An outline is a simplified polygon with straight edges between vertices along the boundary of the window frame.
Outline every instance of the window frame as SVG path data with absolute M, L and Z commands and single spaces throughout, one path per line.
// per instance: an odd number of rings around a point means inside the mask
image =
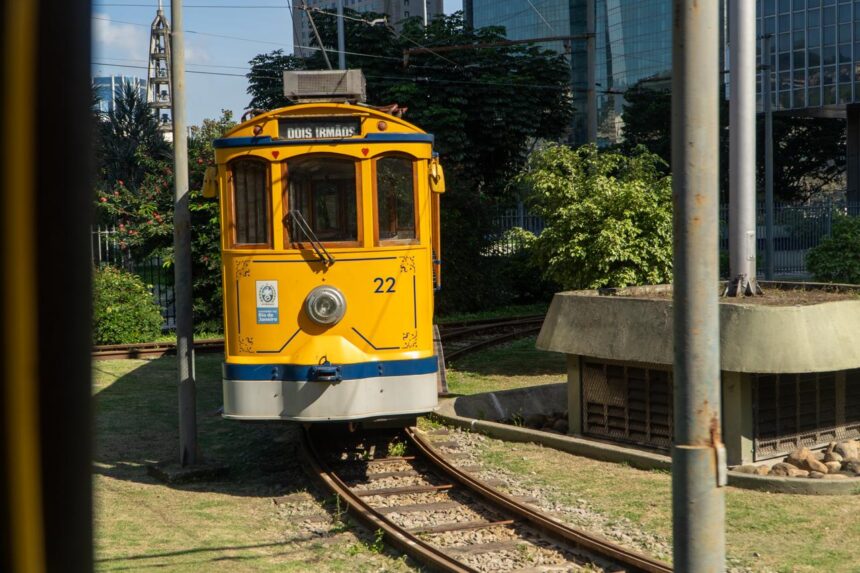
M 399 245 L 416 245 L 421 243 L 420 228 L 419 206 L 418 164 L 420 160 L 414 156 L 401 152 L 386 152 L 371 158 L 372 193 L 373 215 L 374 224 L 373 231 L 374 246 Z M 380 227 L 378 193 L 377 161 L 391 157 L 401 158 L 410 160 L 412 167 L 413 213 L 415 237 L 407 239 L 380 239 Z
M 227 164 L 227 172 L 229 189 L 228 198 L 229 227 L 230 249 L 273 249 L 273 211 L 272 200 L 273 180 L 271 163 L 263 158 L 249 155 L 231 159 Z M 236 203 L 235 164 L 244 161 L 257 163 L 264 166 L 266 171 L 266 187 L 264 195 L 266 204 L 265 208 L 267 214 L 266 235 L 267 241 L 263 243 L 238 243 L 238 229 L 236 213 Z
M 354 163 L 355 175 L 355 188 L 357 240 L 337 241 L 319 241 L 325 248 L 351 248 L 362 247 L 364 243 L 363 222 L 363 203 L 362 160 L 351 155 L 327 152 L 297 155 L 280 161 L 281 169 L 283 216 L 281 222 L 283 229 L 283 249 L 288 250 L 307 250 L 313 248 L 311 244 L 304 241 L 296 242 L 292 241 L 287 222 L 287 217 L 290 210 L 290 185 L 288 161 L 292 160 L 310 158 L 331 158 L 343 160 L 349 160 Z

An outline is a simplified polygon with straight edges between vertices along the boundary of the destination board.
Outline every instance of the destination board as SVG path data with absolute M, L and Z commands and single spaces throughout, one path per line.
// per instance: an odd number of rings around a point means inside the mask
M 289 119 L 285 118 L 279 119 L 279 139 L 289 140 L 342 139 L 361 135 L 360 118 L 345 117 L 347 118 L 333 118 Z

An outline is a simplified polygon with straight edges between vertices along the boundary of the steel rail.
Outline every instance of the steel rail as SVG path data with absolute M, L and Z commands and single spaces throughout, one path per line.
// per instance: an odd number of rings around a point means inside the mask
M 119 359 L 129 359 L 147 357 L 157 357 L 176 352 L 176 342 L 150 342 L 148 343 L 138 343 L 103 345 L 97 345 L 93 347 L 91 355 L 94 360 Z M 472 321 L 462 321 L 440 325 L 442 339 L 455 338 L 465 333 L 475 332 L 493 327 L 512 326 L 518 324 L 536 322 L 544 317 L 537 315 L 531 316 L 509 317 L 499 319 L 480 319 Z M 200 353 L 222 351 L 224 347 L 224 338 L 219 338 L 195 340 L 195 352 Z
M 479 573 L 477 570 L 460 563 L 392 522 L 381 513 L 375 510 L 351 490 L 322 460 L 310 435 L 310 430 L 306 428 L 302 433 L 302 449 L 306 460 L 315 477 L 321 480 L 329 489 L 346 502 L 349 512 L 372 530 L 382 530 L 388 542 L 414 558 L 446 573 Z
M 501 492 L 490 487 L 452 465 L 425 440 L 418 435 L 414 428 L 406 428 L 406 434 L 415 448 L 419 451 L 436 467 L 444 472 L 447 477 L 473 492 L 494 506 L 501 507 L 517 518 L 553 538 L 578 547 L 627 567 L 629 571 L 652 573 L 668 573 L 674 570 L 670 565 L 635 551 L 630 550 L 588 532 L 558 523 Z
M 491 322 L 482 322 L 476 325 L 469 325 L 447 329 L 445 328 L 440 328 L 442 336 L 449 341 L 458 339 L 471 334 L 493 329 L 500 328 L 525 325 L 542 324 L 545 316 L 535 316 L 531 317 L 525 317 L 502 320 L 498 320 Z
M 447 363 L 454 359 L 482 348 L 531 334 L 540 331 L 541 326 L 533 326 L 506 333 L 487 339 L 482 340 L 478 342 L 456 350 L 446 354 L 445 358 Z M 445 340 L 443 334 L 443 342 Z

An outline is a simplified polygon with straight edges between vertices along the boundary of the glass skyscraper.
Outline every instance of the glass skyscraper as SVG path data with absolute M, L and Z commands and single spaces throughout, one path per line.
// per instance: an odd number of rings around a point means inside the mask
M 125 85 L 130 85 L 136 90 L 144 102 L 147 97 L 146 84 L 146 80 L 138 77 L 121 75 L 113 75 L 111 76 L 102 76 L 94 77 L 92 81 L 97 99 L 97 110 L 103 113 L 107 113 L 113 110 L 115 99 Z
M 756 3 L 760 35 L 770 35 L 770 66 L 772 82 L 772 101 L 775 110 L 783 110 L 844 105 L 858 100 L 860 94 L 860 4 L 858 0 L 760 0 Z

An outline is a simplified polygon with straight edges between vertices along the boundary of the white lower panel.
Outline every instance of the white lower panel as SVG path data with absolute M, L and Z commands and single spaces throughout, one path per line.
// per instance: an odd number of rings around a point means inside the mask
M 437 382 L 435 373 L 416 375 L 380 377 L 330 382 L 251 380 L 223 380 L 224 408 L 223 417 L 233 419 L 314 421 L 354 420 L 426 413 L 434 410 L 437 405 Z

